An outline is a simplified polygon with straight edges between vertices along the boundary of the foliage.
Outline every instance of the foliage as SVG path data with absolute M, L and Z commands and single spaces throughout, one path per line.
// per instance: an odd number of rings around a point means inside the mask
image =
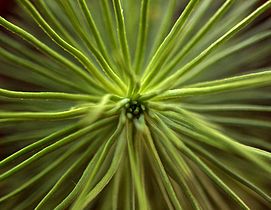
M 143 209 L 205 209 L 267 209 L 271 207 L 270 187 L 271 167 L 270 121 L 271 77 L 270 61 L 271 45 L 270 18 L 262 18 L 271 6 L 271 0 L 263 4 L 258 1 L 230 0 L 217 1 L 211 0 L 170 1 L 158 0 L 102 0 L 98 1 L 74 0 L 18 0 L 18 4 L 25 10 L 18 9 L 17 14 L 21 17 L 11 20 L 0 17 L 0 24 L 14 34 L 2 30 L 0 34 L 1 76 L 0 101 L 0 193 L 0 209 Z

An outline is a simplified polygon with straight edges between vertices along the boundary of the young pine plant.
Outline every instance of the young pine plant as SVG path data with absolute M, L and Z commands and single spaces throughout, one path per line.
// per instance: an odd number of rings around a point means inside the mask
M 0 209 L 7 210 L 35 209 L 39 210 L 62 209 L 81 210 L 85 209 L 118 210 L 168 210 L 220 210 L 241 209 L 266 210 L 271 208 L 271 152 L 270 132 L 271 128 L 271 88 L 271 21 L 268 16 L 271 6 L 271 1 L 245 0 L 63 0 L 18 0 L 14 18 L 1 17 L 0 50 L 0 192 Z

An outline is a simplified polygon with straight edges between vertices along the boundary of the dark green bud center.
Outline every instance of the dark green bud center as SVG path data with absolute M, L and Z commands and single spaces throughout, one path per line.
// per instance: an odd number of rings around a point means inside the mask
M 142 113 L 143 115 L 144 109 L 145 111 L 145 106 L 143 105 L 138 101 L 130 100 L 130 102 L 128 102 L 125 106 L 126 110 L 126 114 L 129 119 L 137 118 L 137 119 L 139 118 Z

